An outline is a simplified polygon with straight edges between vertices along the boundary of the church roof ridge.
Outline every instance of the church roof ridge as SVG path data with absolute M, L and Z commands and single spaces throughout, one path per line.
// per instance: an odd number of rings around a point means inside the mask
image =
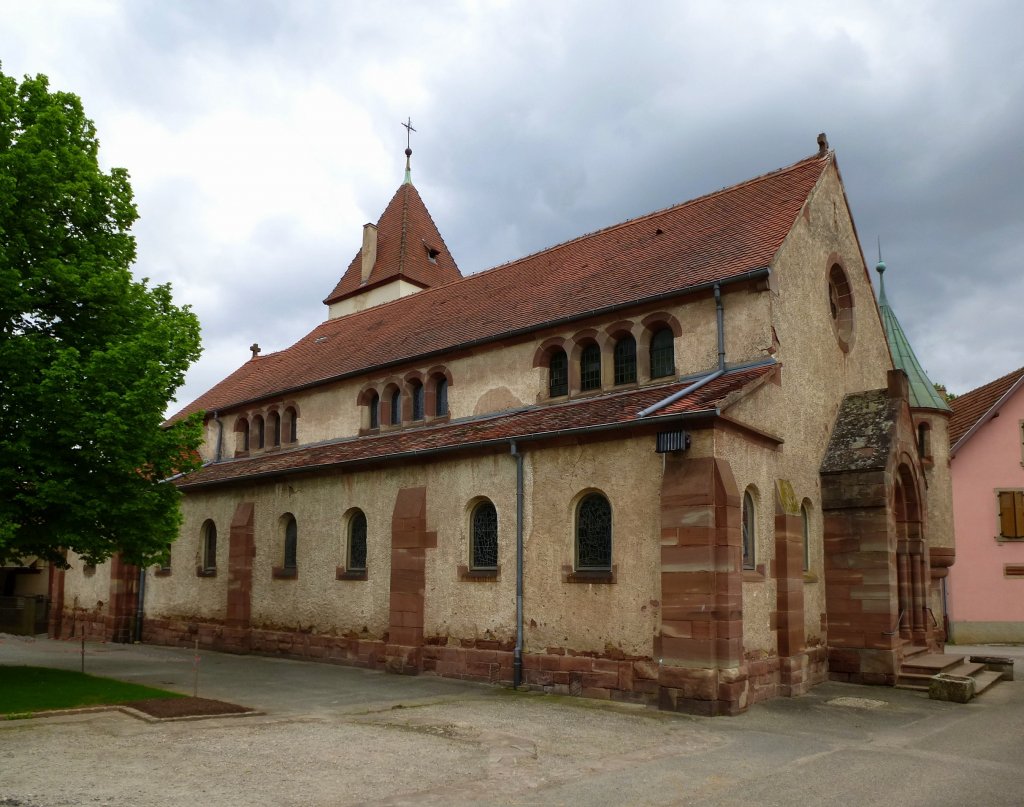
M 672 297 L 713 283 L 738 279 L 770 265 L 833 156 L 831 151 L 674 206 L 591 233 L 533 255 L 321 323 L 287 349 L 274 355 L 274 362 L 247 363 L 248 372 L 237 371 L 176 413 L 174 420 L 201 409 L 223 409 L 437 355 L 639 303 Z M 658 216 L 665 222 L 660 227 L 650 226 Z

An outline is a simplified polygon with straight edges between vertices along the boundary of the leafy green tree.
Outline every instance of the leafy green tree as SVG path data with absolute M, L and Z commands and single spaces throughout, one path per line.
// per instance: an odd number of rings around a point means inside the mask
M 95 564 L 120 551 L 131 562 L 146 563 L 163 554 L 180 526 L 179 493 L 167 478 L 196 467 L 202 426 L 197 418 L 162 428 L 163 412 L 200 350 L 199 322 L 189 308 L 174 306 L 169 286 L 134 280 L 130 268 L 137 254 L 130 229 L 137 216 L 127 171 L 116 167 L 106 174 L 99 168 L 96 131 L 75 94 L 50 90 L 45 75 L 18 81 L 0 72 L 0 492 L 0 562 L 39 556 L 61 564 L 64 550 L 72 550 Z

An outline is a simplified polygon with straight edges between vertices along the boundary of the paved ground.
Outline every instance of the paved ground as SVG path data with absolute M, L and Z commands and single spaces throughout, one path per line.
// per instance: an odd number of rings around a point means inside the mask
M 584 700 L 527 694 L 424 676 L 409 678 L 328 665 L 202 652 L 198 695 L 241 703 L 265 711 L 264 717 L 226 718 L 152 725 L 118 713 L 0 722 L 0 807 L 55 807 L 59 805 L 384 805 L 837 805 L 1019 805 L 1024 803 L 1024 681 L 1002 683 L 969 705 L 939 703 L 913 692 L 832 684 L 819 685 L 809 696 L 760 704 L 741 717 L 709 719 L 667 715 L 637 707 L 617 707 Z M 193 653 L 169 648 L 88 644 L 86 671 L 192 693 Z M 80 663 L 77 644 L 0 636 L 0 664 L 33 664 L 76 669 Z M 984 652 L 1016 656 L 1024 678 L 1024 649 L 983 647 Z

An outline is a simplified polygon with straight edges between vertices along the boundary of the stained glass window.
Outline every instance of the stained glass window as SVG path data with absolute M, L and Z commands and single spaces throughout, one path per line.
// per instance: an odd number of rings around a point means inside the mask
M 495 506 L 489 501 L 483 501 L 474 508 L 472 516 L 472 569 L 494 569 L 498 566 L 497 517 Z
M 576 568 L 582 570 L 590 569 L 607 570 L 611 568 L 612 528 L 610 503 L 602 494 L 592 493 L 583 498 L 578 507 L 576 519 Z
M 297 569 L 297 525 L 294 516 L 288 516 L 285 528 L 284 553 L 284 561 L 283 565 L 285 569 Z
M 554 397 L 568 395 L 568 359 L 564 350 L 559 349 L 552 353 L 549 363 L 549 396 Z
M 591 343 L 584 348 L 580 357 L 581 389 L 586 390 L 599 389 L 601 385 L 601 353 L 598 344 Z
M 636 382 L 637 378 L 636 343 L 635 338 L 631 335 L 625 335 L 616 342 L 614 350 L 614 383 L 617 385 Z
M 212 520 L 207 520 L 203 526 L 203 569 L 208 571 L 216 568 L 217 538 L 217 532 L 215 524 Z
M 653 334 L 650 346 L 650 355 L 651 377 L 657 378 L 675 375 L 674 344 L 674 336 L 670 328 L 662 328 Z
M 365 514 L 361 511 L 357 511 L 352 516 L 349 522 L 348 558 L 347 569 L 361 571 L 366 569 L 367 561 L 367 522 Z
M 750 492 L 746 490 L 743 500 L 742 523 L 742 561 L 743 569 L 755 570 L 755 510 L 753 498 Z

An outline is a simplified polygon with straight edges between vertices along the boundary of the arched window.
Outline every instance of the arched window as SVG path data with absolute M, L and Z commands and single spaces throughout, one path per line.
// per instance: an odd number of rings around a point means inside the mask
M 271 442 L 271 447 L 279 447 L 281 443 L 281 423 L 280 416 L 275 410 L 268 414 L 267 420 L 269 427 Z
M 435 416 L 442 417 L 449 414 L 448 401 L 448 379 L 442 376 L 437 378 L 435 389 Z
M 265 424 L 262 416 L 256 415 L 253 419 L 253 424 L 256 434 L 256 449 L 263 449 L 265 446 Z
M 287 407 L 284 413 L 286 438 L 289 443 L 293 443 L 297 442 L 297 412 L 294 407 Z
M 550 356 L 549 365 L 549 396 L 554 397 L 563 396 L 568 394 L 568 358 L 564 350 L 560 349 L 556 349 Z
M 810 517 L 809 504 L 806 502 L 801 505 L 802 530 L 803 534 L 803 571 L 807 572 L 810 567 Z
M 675 375 L 674 342 L 674 336 L 672 330 L 668 328 L 661 328 L 652 335 L 650 346 L 650 358 L 651 378 L 659 378 Z
M 420 381 L 415 380 L 410 382 L 411 406 L 411 417 L 413 421 L 423 420 L 425 415 L 425 400 L 424 387 Z
M 471 523 L 471 569 L 495 569 L 498 565 L 498 526 L 496 509 L 492 502 L 484 499 L 473 509 Z
M 293 570 L 297 569 L 297 525 L 294 516 L 288 515 L 285 525 L 283 566 L 285 570 Z
M 358 510 L 353 513 L 349 521 L 347 561 L 346 568 L 350 571 L 365 571 L 367 567 L 367 520 L 365 515 L 362 511 Z
M 756 514 L 753 496 L 748 489 L 744 494 L 742 508 L 742 569 L 755 570 L 756 559 L 755 554 L 755 544 L 756 536 L 755 532 Z
M 598 493 L 592 493 L 585 496 L 578 505 L 576 516 L 576 569 L 581 570 L 611 570 L 612 531 L 611 510 L 610 504 L 604 496 Z
M 380 397 L 375 391 L 370 398 L 369 407 L 369 428 L 374 429 L 379 428 L 380 422 Z
M 833 264 L 828 273 L 828 301 L 834 333 L 841 349 L 847 353 L 852 345 L 854 324 L 853 311 L 854 303 L 851 288 L 844 269 L 838 264 Z
M 249 444 L 250 436 L 248 419 L 242 417 L 237 420 L 235 425 L 236 441 L 235 454 L 245 453 L 249 451 Z
M 626 334 L 616 342 L 614 350 L 614 383 L 618 385 L 637 382 L 637 374 L 636 340 L 632 335 Z
M 217 545 L 217 532 L 215 524 L 211 519 L 204 522 L 201 533 L 202 537 L 202 567 L 203 571 L 212 571 L 216 569 Z
M 930 432 L 930 428 L 929 424 L 925 422 L 921 422 L 918 426 L 918 444 L 919 454 L 922 459 L 931 458 Z
M 601 354 L 600 347 L 595 343 L 590 343 L 583 350 L 580 357 L 581 390 L 592 390 L 601 388 Z
M 397 425 L 401 423 L 401 395 L 400 390 L 395 389 L 391 395 L 390 418 L 390 425 Z

